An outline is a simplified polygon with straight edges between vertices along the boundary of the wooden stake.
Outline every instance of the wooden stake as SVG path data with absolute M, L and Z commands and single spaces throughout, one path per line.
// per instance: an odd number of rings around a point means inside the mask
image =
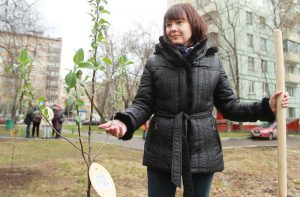
M 282 93 L 277 100 L 277 111 L 276 115 L 277 119 L 278 146 L 278 197 L 287 197 L 287 167 L 286 144 L 286 111 L 282 108 L 281 103 L 282 99 L 284 95 Z M 282 33 L 279 29 L 274 30 L 275 50 L 275 54 L 276 84 L 276 91 L 285 92 L 284 66 Z

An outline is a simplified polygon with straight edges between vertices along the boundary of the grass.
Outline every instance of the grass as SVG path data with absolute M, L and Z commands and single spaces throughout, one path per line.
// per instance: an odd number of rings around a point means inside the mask
M 223 138 L 249 138 L 250 136 L 250 132 L 248 131 L 233 131 L 229 132 L 219 132 L 220 137 Z M 75 124 L 63 124 L 63 128 L 62 131 L 71 131 L 71 133 L 65 132 L 63 132 L 64 136 L 68 138 L 78 138 L 77 132 L 77 128 Z M 21 126 L 21 130 L 19 130 L 20 126 L 18 125 L 16 128 L 18 132 L 18 136 L 26 137 L 25 136 L 25 125 Z M 105 131 L 98 128 L 97 125 L 92 125 L 92 132 L 94 133 L 103 134 L 106 132 Z M 0 135 L 10 135 L 10 131 L 9 131 L 5 129 L 5 125 L 0 125 Z M 142 137 L 143 133 L 143 131 L 141 128 L 137 130 L 134 135 L 136 137 Z M 88 125 L 82 125 L 81 127 L 81 131 L 83 132 L 87 132 L 88 130 Z M 291 132 L 287 134 L 290 135 L 300 135 L 300 132 Z M 85 138 L 84 135 L 83 138 Z
M 63 140 L 26 140 L 0 139 L 0 173 L 6 171 L 0 175 L 0 192 L 2 197 L 10 196 L 14 197 L 21 196 L 28 196 L 32 197 L 45 196 L 86 196 L 87 170 L 80 153 Z M 269 197 L 277 195 L 277 148 L 248 148 L 224 149 L 225 170 L 221 173 L 216 173 L 213 181 L 213 185 L 211 189 L 211 196 L 231 197 L 248 196 L 256 196 Z M 140 197 L 147 196 L 147 186 L 146 169 L 142 164 L 142 151 L 135 150 L 119 146 L 107 144 L 98 158 L 97 162 L 101 163 L 110 173 L 115 183 L 118 197 Z M 299 196 L 300 192 L 300 184 L 299 173 L 300 175 L 299 161 L 300 147 L 288 148 L 287 152 L 288 160 L 288 186 L 289 196 Z M 10 170 L 12 150 L 13 145 L 15 147 L 14 162 L 14 168 Z M 96 152 L 101 148 L 101 143 L 93 143 L 93 151 Z M 180 189 L 175 196 L 182 196 L 182 192 Z M 96 192 L 92 190 L 92 196 L 97 196 Z

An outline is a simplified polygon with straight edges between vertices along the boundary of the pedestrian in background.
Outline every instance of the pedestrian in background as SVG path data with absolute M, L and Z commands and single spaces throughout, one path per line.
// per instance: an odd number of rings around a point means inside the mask
M 176 188 L 180 186 L 183 179 L 184 197 L 208 197 L 214 173 L 224 170 L 223 154 L 220 139 L 217 129 L 217 123 L 212 113 L 214 106 L 227 119 L 239 122 L 253 122 L 257 120 L 275 122 L 276 100 L 283 93 L 283 98 L 280 102 L 283 108 L 288 106 L 289 97 L 287 93 L 277 92 L 269 98 L 264 98 L 255 102 L 240 102 L 234 94 L 220 59 L 217 54 L 218 48 L 209 46 L 207 39 L 207 24 L 194 7 L 186 3 L 179 3 L 170 7 L 164 15 L 164 34 L 160 37 L 159 42 L 155 47 L 155 53 L 147 60 L 136 96 L 131 106 L 124 111 L 115 114 L 114 120 L 98 126 L 105 129 L 107 133 L 127 141 L 132 138 L 135 130 L 139 128 L 153 113 L 145 143 L 143 163 L 147 167 L 148 185 L 148 197 L 166 196 L 171 197 L 175 196 Z
M 44 139 L 46 139 L 50 138 L 50 133 L 52 130 L 51 123 L 52 125 L 52 120 L 54 116 L 53 110 L 48 106 L 48 102 L 46 101 L 44 102 L 45 110 L 49 111 L 48 112 L 48 113 L 46 117 L 42 117 L 40 125 L 42 127 L 44 135 Z M 45 119 L 46 118 L 48 119 Z
M 30 138 L 30 132 L 31 124 L 33 116 L 33 112 L 31 107 L 30 107 L 26 114 L 24 121 L 24 122 L 26 125 L 26 138 Z
M 54 136 L 55 134 L 55 138 L 59 138 L 61 137 L 60 134 L 61 136 L 62 125 L 64 121 L 64 117 L 61 106 L 57 104 L 54 104 L 53 108 L 54 116 L 53 120 L 52 121 L 53 127 L 56 131 L 56 133 L 53 129 L 52 134 L 53 138 Z
M 37 107 L 36 107 L 34 111 L 33 112 L 33 116 L 32 120 L 33 124 L 32 131 L 32 136 L 34 139 L 35 135 L 35 130 L 36 132 L 36 137 L 39 137 L 39 130 L 40 124 L 42 117 L 41 113 Z

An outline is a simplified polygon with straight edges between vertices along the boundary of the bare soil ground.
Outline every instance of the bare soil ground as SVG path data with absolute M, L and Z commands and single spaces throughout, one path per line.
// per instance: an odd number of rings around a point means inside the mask
M 86 196 L 86 167 L 78 151 L 65 142 L 58 140 L 32 140 L 22 141 L 0 140 L 0 197 L 17 197 L 64 196 L 68 197 Z M 277 197 L 277 149 L 273 147 L 266 147 L 264 148 L 244 148 L 224 149 L 225 169 L 223 172 L 215 174 L 210 197 Z M 110 173 L 115 183 L 118 197 L 143 197 L 147 196 L 147 187 L 146 168 L 142 166 L 142 151 L 111 145 L 106 145 L 98 160 Z M 296 147 L 287 149 L 288 165 L 288 197 L 300 197 L 300 147 Z M 14 159 L 14 167 L 10 169 L 11 159 L 11 149 L 13 143 L 16 148 Z M 176 195 L 177 197 L 182 196 L 182 190 L 179 189 Z M 100 144 L 96 144 L 94 148 L 99 150 Z M 92 191 L 92 196 L 98 196 L 95 191 Z

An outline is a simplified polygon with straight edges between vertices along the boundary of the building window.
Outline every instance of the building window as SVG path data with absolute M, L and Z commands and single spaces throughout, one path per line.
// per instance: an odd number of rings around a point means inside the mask
M 252 25 L 253 23 L 253 17 L 252 12 L 248 12 L 247 10 L 246 15 L 246 24 L 248 25 Z
M 261 60 L 261 66 L 262 72 L 268 73 L 266 72 L 268 72 L 267 61 L 265 60 Z
M 291 117 L 289 118 L 293 117 L 297 116 L 295 115 L 296 113 L 295 112 L 295 108 L 288 108 L 288 117 Z
M 263 82 L 262 87 L 263 93 L 265 96 L 268 92 L 268 83 Z
M 249 93 L 254 93 L 254 89 L 255 83 L 254 81 L 249 81 Z
M 260 49 L 266 51 L 266 39 L 264 38 L 260 38 Z
M 248 42 L 248 46 L 253 48 L 253 35 L 251 34 L 247 34 Z
M 251 71 L 255 71 L 255 65 L 254 58 L 252 57 L 248 57 L 248 70 Z
M 294 68 L 296 67 L 292 66 L 286 66 L 286 73 L 289 74 L 287 73 L 293 74 L 294 72 Z
M 286 88 L 287 93 L 288 92 L 290 97 L 293 97 L 294 95 L 295 88 L 291 86 L 287 85 Z
M 295 42 L 290 40 L 285 40 L 284 39 L 283 44 L 284 51 L 293 53 L 298 54 L 300 54 L 300 43 Z
M 266 26 L 265 17 L 260 16 L 259 19 L 259 23 L 261 28 L 265 29 Z

